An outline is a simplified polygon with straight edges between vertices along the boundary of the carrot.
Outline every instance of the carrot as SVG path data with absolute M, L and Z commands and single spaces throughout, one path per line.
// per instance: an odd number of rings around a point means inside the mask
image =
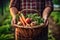
M 20 16 L 20 20 L 23 25 L 24 27 L 25 25 L 25 24 L 22 18 Z
M 21 12 L 21 16 L 23 20 L 26 24 L 27 25 L 29 24 L 27 23 L 25 18 L 23 14 Z

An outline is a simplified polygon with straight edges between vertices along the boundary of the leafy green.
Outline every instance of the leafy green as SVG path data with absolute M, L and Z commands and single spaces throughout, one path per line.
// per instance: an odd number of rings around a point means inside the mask
M 43 19 L 44 18 L 42 18 L 36 13 L 34 14 L 27 14 L 26 16 L 27 18 L 31 18 L 32 20 L 37 22 L 37 24 L 43 23 L 44 22 Z

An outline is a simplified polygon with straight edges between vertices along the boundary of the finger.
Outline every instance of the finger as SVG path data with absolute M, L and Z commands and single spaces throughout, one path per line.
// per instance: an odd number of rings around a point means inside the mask
M 48 24 L 48 21 L 47 20 L 44 24 L 45 28 Z
M 11 25 L 13 25 L 13 19 L 11 22 Z
M 48 20 L 46 23 L 46 27 L 48 24 Z
M 13 20 L 13 24 L 16 24 L 16 22 L 17 21 Z
M 14 19 L 12 23 L 15 24 L 15 23 Z

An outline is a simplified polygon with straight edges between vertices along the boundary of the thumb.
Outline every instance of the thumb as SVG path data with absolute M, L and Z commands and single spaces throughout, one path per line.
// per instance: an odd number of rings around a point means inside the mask
M 46 27 L 48 24 L 48 20 L 46 23 Z
M 15 19 L 12 19 L 11 23 L 12 25 L 15 24 L 16 24 L 16 23 Z
M 49 25 L 48 24 L 48 18 L 44 23 L 45 26 Z

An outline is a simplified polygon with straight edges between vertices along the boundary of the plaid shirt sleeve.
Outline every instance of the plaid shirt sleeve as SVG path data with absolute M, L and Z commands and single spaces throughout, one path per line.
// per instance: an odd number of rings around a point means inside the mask
M 11 8 L 12 7 L 16 7 L 17 1 L 18 0 L 10 0 L 10 4 L 9 7 Z
M 10 0 L 10 4 L 9 6 L 10 8 L 13 7 L 17 7 L 15 8 L 19 9 L 20 5 L 18 0 Z
M 53 8 L 53 4 L 52 0 L 45 0 L 45 7 L 49 7 Z

